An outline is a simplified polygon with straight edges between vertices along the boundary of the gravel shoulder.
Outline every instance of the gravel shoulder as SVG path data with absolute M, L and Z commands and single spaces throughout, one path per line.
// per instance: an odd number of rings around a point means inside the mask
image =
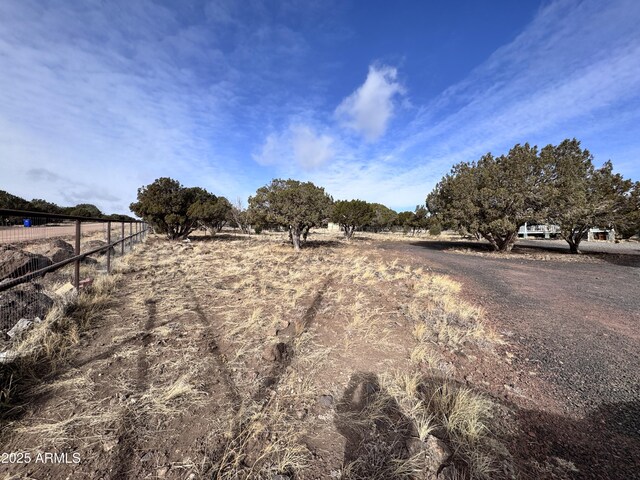
M 540 408 L 522 410 L 522 420 L 529 423 L 531 441 L 527 447 L 548 454 L 570 459 L 580 469 L 575 478 L 640 478 L 640 332 L 640 257 L 633 247 L 612 246 L 619 254 L 623 251 L 626 255 L 599 256 L 592 261 L 576 262 L 553 260 L 519 259 L 516 254 L 503 258 L 492 255 L 468 255 L 457 253 L 451 249 L 472 251 L 484 248 L 476 242 L 419 242 L 390 243 L 379 246 L 388 255 L 394 254 L 429 267 L 430 271 L 448 275 L 463 283 L 468 300 L 485 307 L 489 321 L 515 349 L 514 368 L 533 372 L 542 380 L 530 388 L 530 395 L 538 395 Z M 552 243 L 550 251 L 562 247 L 554 242 L 534 242 L 525 242 L 525 246 L 544 247 Z M 602 244 L 588 246 L 602 252 Z

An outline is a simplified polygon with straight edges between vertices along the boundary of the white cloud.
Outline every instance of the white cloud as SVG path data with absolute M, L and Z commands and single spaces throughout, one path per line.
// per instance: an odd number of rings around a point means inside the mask
M 254 159 L 261 165 L 279 166 L 291 171 L 299 167 L 305 170 L 310 170 L 326 164 L 335 157 L 334 140 L 330 135 L 317 133 L 313 128 L 305 124 L 293 124 L 281 134 L 270 134 L 266 139 L 259 153 L 254 155 Z
M 333 145 L 334 141 L 329 135 L 317 135 L 312 129 L 307 126 L 296 126 L 293 130 L 293 135 L 292 144 L 295 160 L 302 166 L 306 168 L 315 168 L 328 162 L 334 156 Z
M 171 176 L 188 185 L 200 185 L 220 194 L 235 196 L 241 178 L 233 160 L 220 161 L 224 154 L 213 139 L 229 136 L 225 102 L 233 102 L 234 92 L 221 82 L 203 85 L 189 67 L 209 68 L 203 51 L 212 57 L 218 55 L 205 32 L 195 27 L 178 25 L 168 10 L 142 0 L 129 6 L 88 4 L 82 9 L 64 4 L 42 4 L 23 2 L 4 2 L 0 8 L 0 23 L 7 27 L 0 30 L 0 86 L 3 96 L 0 105 L 0 188 L 27 198 L 39 197 L 63 204 L 78 202 L 94 203 L 107 212 L 127 212 L 129 203 L 135 200 L 137 188 L 161 176 Z M 57 179 L 39 173 L 47 171 L 57 174 Z M 113 24 L 114 10 L 122 21 Z
M 383 135 L 394 112 L 394 97 L 405 90 L 397 80 L 397 69 L 387 66 L 370 66 L 368 74 L 364 84 L 342 101 L 335 111 L 336 116 L 347 126 L 359 132 L 369 140 L 375 140 Z

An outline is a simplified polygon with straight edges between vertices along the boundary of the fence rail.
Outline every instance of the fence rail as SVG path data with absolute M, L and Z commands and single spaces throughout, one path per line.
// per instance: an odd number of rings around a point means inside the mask
M 44 316 L 44 309 L 37 305 L 41 299 L 46 305 L 51 303 L 47 293 L 51 289 L 55 290 L 62 283 L 70 282 L 76 290 L 80 288 L 82 273 L 87 277 L 103 273 L 110 274 L 114 258 L 123 256 L 148 235 L 148 225 L 141 221 L 119 221 L 108 219 L 85 217 L 6 209 L 0 209 L 0 289 L 0 335 L 21 318 L 32 317 L 37 313 Z

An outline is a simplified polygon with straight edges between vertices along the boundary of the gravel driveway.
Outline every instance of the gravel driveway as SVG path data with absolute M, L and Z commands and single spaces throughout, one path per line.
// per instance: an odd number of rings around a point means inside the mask
M 453 248 L 472 249 L 484 248 L 476 242 L 417 242 L 384 244 L 381 249 L 409 256 L 434 271 L 452 276 L 463 283 L 471 301 L 486 308 L 490 322 L 521 350 L 516 361 L 523 370 L 537 370 L 543 381 L 541 394 L 550 395 L 559 400 L 564 412 L 527 411 L 522 413 L 531 424 L 532 456 L 536 448 L 548 455 L 569 459 L 579 467 L 574 478 L 640 478 L 640 253 L 638 244 L 612 245 L 607 247 L 625 255 L 600 256 L 591 262 L 548 261 L 459 254 L 446 251 Z M 526 241 L 518 244 L 567 249 L 559 242 Z M 602 244 L 588 244 L 584 250 L 594 249 L 602 251 Z

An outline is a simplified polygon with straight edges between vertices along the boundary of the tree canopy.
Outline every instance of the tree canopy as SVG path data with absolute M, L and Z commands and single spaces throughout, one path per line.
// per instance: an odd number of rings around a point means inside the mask
M 516 239 L 519 227 L 526 222 L 539 220 L 544 199 L 543 183 L 544 169 L 536 147 L 518 144 L 511 149 L 508 154 L 496 157 L 488 153 L 476 162 L 463 162 L 454 166 L 450 174 L 446 175 L 426 199 L 427 210 L 445 227 L 459 230 L 464 233 L 478 234 L 485 238 L 496 251 L 510 251 Z
M 153 226 L 155 230 L 166 235 L 171 239 L 180 239 L 185 238 L 196 228 L 201 224 L 215 229 L 220 219 L 218 215 L 226 208 L 227 200 L 219 201 L 218 197 L 199 187 L 184 187 L 178 181 L 165 177 L 155 180 L 152 184 L 142 187 L 138 191 L 138 201 L 131 204 L 130 208 L 137 215 Z
M 227 221 L 232 207 L 229 201 L 224 197 L 217 197 L 207 192 L 206 195 L 200 195 L 197 199 L 188 209 L 187 213 L 188 217 L 195 219 L 199 225 L 205 228 L 212 234 L 219 232 L 223 227 Z
M 74 207 L 69 208 L 65 209 L 65 213 L 72 216 L 88 217 L 99 218 L 103 216 L 103 215 L 99 208 L 92 204 L 79 204 Z
M 288 229 L 294 248 L 299 251 L 301 237 L 307 234 L 311 227 L 322 225 L 328 220 L 332 204 L 332 199 L 323 189 L 310 182 L 304 182 L 288 179 L 274 179 L 271 183 L 258 189 L 255 195 L 249 198 L 249 210 L 252 221 L 259 222 L 262 226 L 271 225 L 277 225 Z
M 398 217 L 398 213 L 382 204 L 376 203 L 371 203 L 370 205 L 373 210 L 373 217 L 369 225 L 373 231 L 378 232 L 391 229 L 396 223 Z
M 349 240 L 352 238 L 356 228 L 361 228 L 371 223 L 375 216 L 375 211 L 372 205 L 362 200 L 354 200 L 346 201 L 343 200 L 335 202 L 332 209 L 331 216 L 331 220 L 341 226 L 345 234 L 346 239 Z
M 562 236 L 569 244 L 571 252 L 577 253 L 580 241 L 591 227 L 608 227 L 633 224 L 633 184 L 618 174 L 614 174 L 611 162 L 607 162 L 599 169 L 594 168 L 592 155 L 575 139 L 566 139 L 557 146 L 547 145 L 539 153 L 536 146 L 516 145 L 505 155 L 498 157 L 487 154 L 476 162 L 463 162 L 454 166 L 451 172 L 442 179 L 428 196 L 426 202 L 428 209 L 441 225 L 467 233 L 477 234 L 488 240 L 495 250 L 509 251 L 516 240 L 519 227 L 526 222 L 546 223 L 559 226 Z
M 120 215 L 116 214 L 108 215 L 103 214 L 97 206 L 85 203 L 66 207 L 57 205 L 57 204 L 46 200 L 37 198 L 30 201 L 4 191 L 0 191 L 0 208 L 55 214 L 61 214 L 75 216 L 100 218 L 127 221 L 136 220 L 127 215 Z
M 548 170 L 546 182 L 544 217 L 548 223 L 559 226 L 563 237 L 569 245 L 572 253 L 579 253 L 579 245 L 583 237 L 591 227 L 611 227 L 617 223 L 624 223 L 625 209 L 628 205 L 627 199 L 633 185 L 629 180 L 623 179 L 621 175 L 613 173 L 613 165 L 609 160 L 599 170 L 593 166 L 593 158 L 589 151 L 580 147 L 580 142 L 574 139 L 564 141 L 556 146 L 548 145 L 541 152 L 541 158 Z

